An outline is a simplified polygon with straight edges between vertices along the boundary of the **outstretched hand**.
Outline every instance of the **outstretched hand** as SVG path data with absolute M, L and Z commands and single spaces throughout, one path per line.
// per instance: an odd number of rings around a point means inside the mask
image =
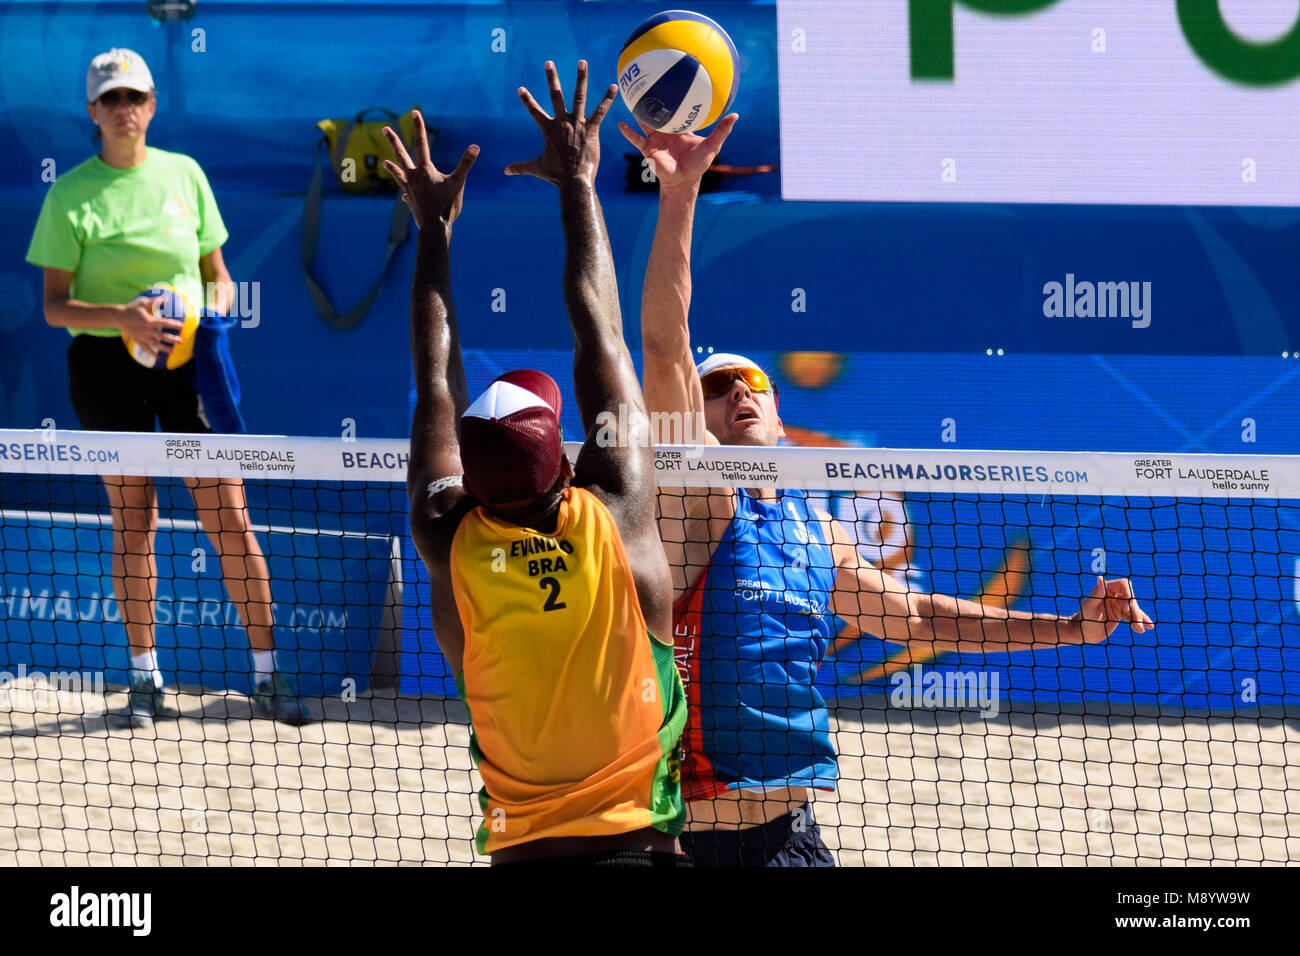
M 588 64 L 579 60 L 572 110 L 567 110 L 554 62 L 547 61 L 545 66 L 554 116 L 546 114 L 526 88 L 520 87 L 518 92 L 522 101 L 544 136 L 543 151 L 537 159 L 509 164 L 504 171 L 508 175 L 531 175 L 557 185 L 567 180 L 576 180 L 593 187 L 599 160 L 599 127 L 617 95 L 617 85 L 611 84 L 591 116 L 585 116 Z
M 1098 575 L 1096 585 L 1091 593 L 1083 600 L 1079 611 L 1070 619 L 1070 623 L 1080 626 L 1084 643 L 1099 643 L 1107 639 L 1121 622 L 1128 622 L 1134 632 L 1141 633 L 1154 627 L 1154 622 L 1141 608 L 1134 596 L 1131 582 L 1127 579 L 1105 580 Z
M 461 209 L 466 178 L 479 153 L 479 147 L 473 144 L 465 150 L 456 168 L 449 175 L 439 172 L 432 162 L 426 128 L 421 114 L 418 110 L 413 112 L 415 160 L 410 156 L 397 133 L 390 127 L 384 127 L 383 132 L 392 147 L 397 163 L 386 160 L 382 163 L 402 189 L 402 199 L 411 210 L 417 226 L 422 230 L 435 223 L 441 223 L 449 235 L 452 225 Z
M 619 128 L 628 142 L 650 161 L 652 169 L 662 188 L 671 188 L 681 185 L 697 185 L 713 163 L 739 117 L 735 112 L 722 118 L 706 138 L 690 133 L 675 134 L 641 129 L 640 135 L 627 122 L 619 122 Z

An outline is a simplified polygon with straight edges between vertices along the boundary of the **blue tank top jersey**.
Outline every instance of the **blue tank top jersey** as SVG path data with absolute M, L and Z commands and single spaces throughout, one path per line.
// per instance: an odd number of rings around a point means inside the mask
M 813 682 L 835 631 L 835 618 L 829 607 L 835 576 L 832 555 L 803 491 L 784 491 L 775 502 L 764 502 L 737 488 L 735 516 L 700 578 L 674 605 L 674 623 L 678 661 L 687 690 L 690 714 L 683 740 L 683 781 L 686 799 L 702 799 L 735 789 L 765 790 L 795 785 L 832 789 L 838 772 L 825 702 Z

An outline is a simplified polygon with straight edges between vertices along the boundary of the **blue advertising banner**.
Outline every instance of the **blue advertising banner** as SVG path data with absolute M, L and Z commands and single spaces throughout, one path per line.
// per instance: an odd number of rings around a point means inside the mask
M 84 508 L 76 513 L 15 508 L 11 499 L 0 517 L 0 625 L 5 667 L 99 672 L 108 683 L 128 684 L 129 661 L 120 608 L 112 595 L 112 534 L 107 515 Z M 365 690 L 387 602 L 392 534 L 357 531 L 323 533 L 317 528 L 266 525 L 256 528 L 270 568 L 278 667 L 297 681 L 301 692 L 310 696 Z M 156 536 L 157 586 L 154 610 L 160 665 L 168 682 L 251 692 L 249 648 L 237 609 L 223 586 L 220 563 L 208 539 L 194 521 L 163 518 Z

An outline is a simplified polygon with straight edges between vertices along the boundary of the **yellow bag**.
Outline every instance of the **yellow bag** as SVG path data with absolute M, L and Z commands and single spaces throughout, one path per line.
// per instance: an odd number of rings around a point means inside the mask
M 384 108 L 370 108 L 359 113 L 354 120 L 322 120 L 315 125 L 325 134 L 318 148 L 314 173 L 305 198 L 303 222 L 303 269 L 306 286 L 318 314 L 326 323 L 343 330 L 354 328 L 364 317 L 373 303 L 396 253 L 408 238 L 411 218 L 408 207 L 398 197 L 395 202 L 383 264 L 378 275 L 360 302 L 348 312 L 340 313 L 314 272 L 313 265 L 320 230 L 323 193 L 321 147 L 328 145 L 332 164 L 345 192 L 361 194 L 394 193 L 397 185 L 382 164 L 385 159 L 394 160 L 392 147 L 381 132 L 386 125 L 395 128 L 410 152 L 414 130 L 413 109 L 400 117 Z M 426 127 L 431 146 L 437 135 L 436 128 Z M 383 114 L 383 120 L 367 120 L 366 116 L 373 113 Z
M 382 164 L 383 159 L 393 159 L 392 149 L 381 130 L 387 125 L 397 130 L 409 151 L 414 133 L 413 110 L 409 110 L 399 118 L 395 113 L 382 108 L 370 108 L 357 114 L 354 120 L 321 120 L 316 125 L 324 133 L 333 166 L 344 191 L 369 193 L 395 190 L 395 182 Z M 437 134 L 437 129 L 428 129 L 431 143 Z M 365 119 L 370 114 L 381 114 L 383 119 Z

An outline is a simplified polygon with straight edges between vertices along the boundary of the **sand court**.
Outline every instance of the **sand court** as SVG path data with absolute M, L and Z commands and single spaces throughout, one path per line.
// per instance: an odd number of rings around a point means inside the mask
M 309 703 L 325 720 L 297 728 L 253 718 L 247 697 L 188 688 L 174 697 L 183 717 L 134 732 L 109 728 L 102 713 L 125 705 L 124 691 L 53 695 L 16 683 L 0 716 L 0 865 L 482 865 L 473 850 L 479 778 L 470 765 L 467 718 L 459 700 L 361 695 L 354 701 L 315 699 Z M 1277 864 L 1300 861 L 1300 730 L 1295 719 L 1013 712 L 986 719 L 973 712 L 890 709 L 884 697 L 842 703 L 832 713 L 841 772 L 837 792 L 816 794 L 815 816 L 839 865 L 1152 865 Z

